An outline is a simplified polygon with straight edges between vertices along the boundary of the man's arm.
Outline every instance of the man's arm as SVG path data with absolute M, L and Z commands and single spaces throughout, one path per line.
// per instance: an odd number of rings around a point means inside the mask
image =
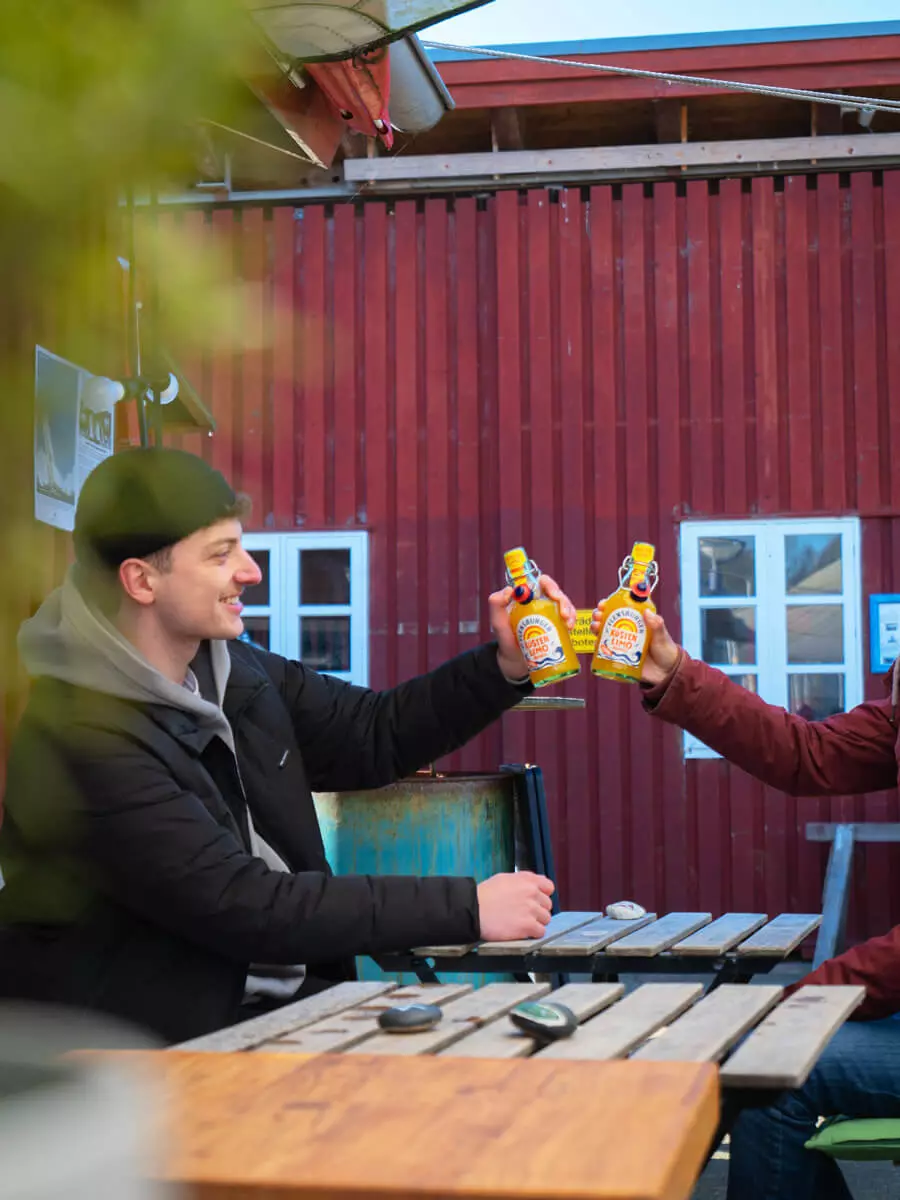
M 895 745 L 897 736 L 888 701 L 866 703 L 822 721 L 811 722 L 770 705 L 717 670 L 683 653 L 670 679 L 645 693 L 644 704 L 652 714 L 691 733 L 731 762 L 767 784 L 794 795 L 820 795 L 875 791 L 895 787 L 897 780 Z
M 433 671 L 382 692 L 357 687 L 305 668 L 301 663 L 270 659 L 267 666 L 279 685 L 292 717 L 303 760 L 313 790 L 348 790 L 380 787 L 410 774 L 465 744 L 533 690 L 529 684 L 517 686 L 506 680 L 498 664 L 496 646 L 487 645 L 457 657 Z
M 653 639 L 641 673 L 645 708 L 654 715 L 691 733 L 731 762 L 767 784 L 795 795 L 820 795 L 875 791 L 894 787 L 897 783 L 896 730 L 889 701 L 867 703 L 823 721 L 809 722 L 759 698 L 716 669 L 692 658 L 673 641 L 659 614 L 646 615 Z M 592 628 L 599 622 L 599 610 L 594 611 Z
M 279 685 L 290 712 L 311 785 L 317 790 L 344 790 L 379 787 L 403 777 L 464 745 L 532 690 L 526 665 L 510 625 L 508 609 L 514 591 L 509 586 L 489 596 L 490 626 L 496 642 L 461 655 L 429 673 L 381 693 L 354 687 L 305 669 L 301 664 L 270 657 L 266 668 Z M 576 608 L 551 577 L 540 576 L 542 592 L 558 603 L 562 617 L 571 629 L 576 621 Z
M 323 962 L 421 944 L 476 941 L 479 936 L 479 915 L 475 881 L 469 878 L 330 876 L 318 872 L 286 873 L 270 869 L 213 816 L 198 797 L 179 788 L 163 763 L 122 734 L 82 726 L 64 746 L 47 736 L 18 746 L 19 764 L 36 787 L 56 781 L 52 792 L 55 821 L 35 823 L 27 794 L 17 787 L 8 817 L 21 830 L 17 869 L 0 895 L 0 910 L 7 919 L 29 920 L 27 901 L 34 865 L 75 854 L 86 889 L 103 894 L 152 923 L 238 962 Z M 514 898 L 508 906 L 518 912 Z

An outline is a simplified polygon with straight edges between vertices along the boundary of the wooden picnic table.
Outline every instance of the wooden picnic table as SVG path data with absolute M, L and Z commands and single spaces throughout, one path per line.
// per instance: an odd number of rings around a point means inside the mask
M 794 955 L 803 941 L 821 924 L 821 914 L 782 914 L 771 919 L 763 913 L 727 913 L 714 920 L 711 913 L 676 912 L 659 916 L 653 912 L 632 920 L 613 919 L 597 912 L 562 912 L 554 915 L 541 938 L 517 941 L 472 943 L 464 945 L 419 947 L 402 954 L 380 955 L 377 961 L 385 971 L 414 973 L 421 982 L 439 983 L 439 972 L 509 973 L 520 977 L 535 974 L 589 974 L 595 982 L 614 982 L 622 973 L 710 974 L 713 988 L 726 982 L 746 982 L 755 975 L 765 974 Z
M 175 1048 L 192 1052 L 273 1052 L 285 1054 L 362 1054 L 371 1056 L 606 1061 L 628 1058 L 628 1062 L 674 1061 L 718 1064 L 722 1086 L 771 1090 L 800 1087 L 831 1037 L 864 998 L 864 988 L 856 986 L 806 986 L 781 1003 L 783 988 L 772 985 L 723 985 L 706 995 L 701 984 L 647 983 L 626 994 L 623 983 L 573 983 L 551 992 L 549 982 L 495 983 L 474 990 L 469 983 L 397 985 L 391 983 L 359 982 L 341 984 L 317 995 Z M 515 1028 L 507 1015 L 519 1002 L 546 996 L 569 1007 L 580 1022 L 574 1036 L 543 1048 Z M 444 1017 L 433 1030 L 400 1035 L 380 1031 L 378 1013 L 391 1006 L 418 1002 L 440 1005 Z
M 386 1200 L 688 1200 L 714 1135 L 718 1113 L 716 1070 L 708 1064 L 545 1061 L 463 1060 L 451 1057 L 348 1054 L 172 1052 L 140 1053 L 141 1065 L 161 1071 L 168 1094 L 173 1147 L 159 1177 L 197 1200 Z
M 203 1200 L 283 1200 L 293 1197 L 341 1200 L 371 1196 L 516 1200 L 686 1200 L 721 1131 L 721 1089 L 769 1091 L 802 1084 L 826 1043 L 865 995 L 860 987 L 806 987 L 779 1005 L 782 989 L 768 985 L 720 987 L 706 996 L 698 984 L 648 983 L 626 995 L 623 984 L 569 984 L 551 995 L 571 1008 L 581 1022 L 573 1037 L 543 1048 L 515 1029 L 508 1015 L 516 1003 L 550 994 L 549 983 L 494 983 L 475 990 L 467 983 L 401 986 L 386 982 L 347 983 L 206 1037 L 143 1056 L 163 1071 L 173 1097 L 177 1142 L 164 1178 L 186 1184 Z M 444 1017 L 431 1031 L 400 1035 L 381 1032 L 377 1015 L 387 1007 L 415 1002 L 438 1003 Z

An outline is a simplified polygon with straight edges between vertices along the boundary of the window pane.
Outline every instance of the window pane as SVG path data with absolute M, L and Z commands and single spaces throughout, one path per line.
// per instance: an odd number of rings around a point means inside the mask
M 787 594 L 823 594 L 838 595 L 842 593 L 841 535 L 837 534 L 806 534 L 785 536 L 785 589 Z
M 317 670 L 330 671 L 350 671 L 350 617 L 303 617 L 301 621 L 301 659 L 307 665 Z
M 841 663 L 844 659 L 843 634 L 843 606 L 839 604 L 819 605 L 789 605 L 786 610 L 787 622 L 787 648 L 788 662 L 794 664 L 817 663 Z
M 709 537 L 699 539 L 699 588 L 701 596 L 755 596 L 755 537 Z
M 262 579 L 259 584 L 251 587 L 246 587 L 242 595 L 242 600 L 245 605 L 268 607 L 270 603 L 270 587 L 269 583 L 270 565 L 270 552 L 266 550 L 248 550 L 248 552 L 258 565 L 262 573 Z
M 790 711 L 809 720 L 820 720 L 845 710 L 845 680 L 842 674 L 794 674 L 789 676 L 789 703 Z
M 266 650 L 270 649 L 270 618 L 266 616 L 244 616 L 243 621 L 245 629 L 242 640 L 251 642 Z
M 754 693 L 758 691 L 756 674 L 742 674 L 740 675 L 729 675 L 729 678 L 743 687 Z
M 737 607 L 733 608 L 709 608 L 701 610 L 702 624 L 702 642 L 701 655 L 704 661 L 716 665 L 752 664 L 756 662 L 756 639 L 755 630 L 756 610 L 752 607 Z
M 300 603 L 305 605 L 350 604 L 350 550 L 310 550 L 301 552 Z

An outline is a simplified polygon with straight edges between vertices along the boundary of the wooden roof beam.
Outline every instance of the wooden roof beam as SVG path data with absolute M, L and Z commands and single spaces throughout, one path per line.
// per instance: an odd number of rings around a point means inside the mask
M 490 114 L 492 147 L 493 151 L 521 151 L 525 149 L 525 145 L 519 111 L 515 108 L 501 108 L 492 110 Z
M 536 181 L 545 180 L 574 181 L 588 177 L 643 176 L 686 168 L 700 173 L 726 170 L 732 174 L 770 173 L 816 162 L 840 166 L 896 161 L 900 155 L 900 132 L 843 136 L 779 138 L 735 141 L 669 143 L 635 146 L 418 156 L 413 155 L 362 160 L 349 160 L 344 163 L 345 178 L 349 183 L 382 186 L 396 184 L 411 190 L 418 186 L 447 186 L 470 187 L 477 181 Z

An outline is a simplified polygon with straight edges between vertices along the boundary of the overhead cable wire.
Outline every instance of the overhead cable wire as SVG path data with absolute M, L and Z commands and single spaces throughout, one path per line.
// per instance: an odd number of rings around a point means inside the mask
M 617 66 L 553 57 L 530 55 L 512 51 L 460 45 L 422 39 L 422 44 L 428 48 L 462 53 L 468 57 L 479 56 L 548 65 L 562 66 L 601 73 L 657 80 L 665 83 L 717 88 L 772 97 L 846 107 L 868 113 L 877 111 L 900 113 L 900 100 L 894 100 L 786 87 L 671 73 L 631 67 Z

